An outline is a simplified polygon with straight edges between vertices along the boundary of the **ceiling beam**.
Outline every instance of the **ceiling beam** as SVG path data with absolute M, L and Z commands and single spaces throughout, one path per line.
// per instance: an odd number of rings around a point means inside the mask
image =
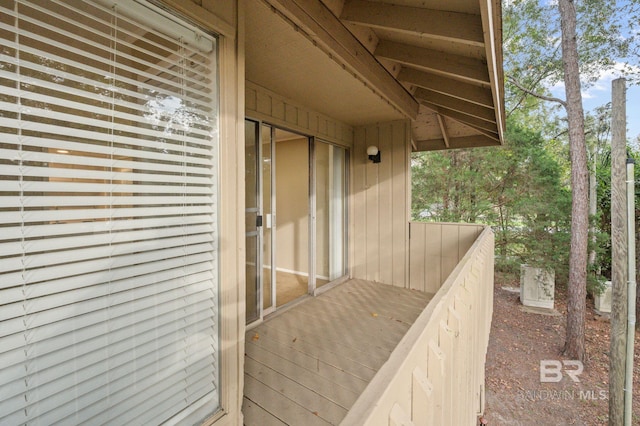
M 426 102 L 468 115 L 493 123 L 497 122 L 496 121 L 495 111 L 491 108 L 481 106 L 456 98 L 451 97 L 440 93 L 421 88 L 417 88 L 414 93 L 414 97 L 420 102 Z
M 414 120 L 417 116 L 419 105 L 413 97 L 376 59 L 326 6 L 319 0 L 264 0 L 311 35 L 314 41 L 323 46 L 358 74 L 368 84 L 408 117 Z
M 493 96 L 490 89 L 459 81 L 453 79 L 403 66 L 397 77 L 399 81 L 427 89 L 450 96 L 468 101 L 489 108 L 493 108 Z
M 462 43 L 479 47 L 484 47 L 484 38 L 481 17 L 476 15 L 415 7 L 404 6 L 378 2 L 359 0 L 347 0 L 344 5 L 340 19 L 353 23 L 378 28 L 414 34 L 424 37 Z
M 395 42 L 387 40 L 380 40 L 374 53 L 375 56 L 385 58 L 405 65 L 459 80 L 465 81 L 485 87 L 490 87 L 490 83 L 489 76 L 486 64 L 480 60 L 420 47 Z
M 492 123 L 463 113 L 433 104 L 425 101 L 420 101 L 421 104 L 437 113 L 445 116 L 474 129 L 486 135 L 497 134 L 497 128 L 496 123 Z
M 449 147 L 446 146 L 444 139 L 436 139 L 416 141 L 416 151 L 429 151 L 449 149 L 471 148 L 491 146 L 499 146 L 501 142 L 483 135 L 472 135 L 474 136 L 455 137 L 449 139 Z
M 437 119 L 446 148 L 450 147 L 449 137 L 447 131 L 444 121 L 444 119 L 440 114 L 436 114 Z

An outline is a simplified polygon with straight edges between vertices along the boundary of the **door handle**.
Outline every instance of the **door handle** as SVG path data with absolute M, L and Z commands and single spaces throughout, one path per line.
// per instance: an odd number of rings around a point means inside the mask
M 257 217 L 256 215 L 256 227 L 262 227 L 263 223 L 263 217 L 262 215 L 258 215 Z

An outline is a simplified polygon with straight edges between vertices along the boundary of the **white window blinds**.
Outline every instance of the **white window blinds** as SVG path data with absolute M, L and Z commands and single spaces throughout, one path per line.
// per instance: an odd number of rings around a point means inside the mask
M 0 0 L 0 424 L 123 424 L 197 423 L 219 409 L 217 178 L 218 111 L 215 39 L 144 3 L 146 20 L 119 8 L 135 3 L 129 0 L 114 7 L 106 1 L 60 0 Z

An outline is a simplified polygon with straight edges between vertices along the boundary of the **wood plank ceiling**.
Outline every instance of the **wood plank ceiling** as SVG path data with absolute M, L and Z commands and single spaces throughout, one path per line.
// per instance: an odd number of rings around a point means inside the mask
M 500 0 L 264 0 L 297 25 L 314 35 L 318 44 L 339 58 L 400 111 L 412 120 L 413 142 L 415 151 L 501 145 L 504 127 L 501 8 Z

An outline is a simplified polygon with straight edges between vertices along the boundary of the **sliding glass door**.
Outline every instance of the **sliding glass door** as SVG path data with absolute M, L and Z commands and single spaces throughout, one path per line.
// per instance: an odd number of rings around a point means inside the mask
M 246 272 L 246 323 L 255 322 L 276 309 L 308 294 L 315 295 L 319 287 L 338 282 L 347 274 L 346 242 L 347 238 L 347 175 L 348 153 L 346 149 L 274 127 L 257 121 L 245 120 L 245 168 Z

